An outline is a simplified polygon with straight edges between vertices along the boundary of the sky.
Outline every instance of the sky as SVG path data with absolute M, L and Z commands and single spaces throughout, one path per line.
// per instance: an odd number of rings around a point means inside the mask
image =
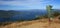
M 60 5 L 59 7 L 60 3 L 60 0 L 0 0 L 0 10 L 19 10 L 24 9 L 22 10 L 31 9 L 46 9 L 46 5 L 52 5 L 53 7 L 53 9 L 60 9 Z

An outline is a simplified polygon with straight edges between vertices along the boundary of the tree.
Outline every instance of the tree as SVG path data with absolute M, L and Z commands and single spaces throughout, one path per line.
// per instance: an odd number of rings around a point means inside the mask
M 50 5 L 46 6 L 46 8 L 48 13 L 48 17 L 50 20 L 52 16 L 51 13 L 52 7 L 53 6 Z
M 48 14 L 49 22 L 49 26 L 50 26 L 52 19 L 53 19 L 51 13 L 52 7 L 53 6 L 50 5 L 46 6 L 46 7 Z

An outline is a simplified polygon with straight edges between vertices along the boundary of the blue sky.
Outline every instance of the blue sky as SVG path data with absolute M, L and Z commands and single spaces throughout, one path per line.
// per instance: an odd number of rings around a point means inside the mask
M 53 9 L 60 9 L 60 0 L 0 0 L 0 10 L 14 10 L 27 9 L 47 9 L 45 8 L 46 6 L 47 5 L 52 5 L 53 7 Z

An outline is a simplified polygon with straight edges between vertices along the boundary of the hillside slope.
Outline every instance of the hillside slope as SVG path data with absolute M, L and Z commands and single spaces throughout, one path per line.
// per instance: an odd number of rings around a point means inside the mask
M 0 28 L 55 28 L 60 28 L 60 24 L 58 23 L 51 22 L 50 26 L 48 20 L 49 19 L 44 19 L 40 20 L 36 20 L 30 21 L 19 22 L 21 23 L 17 22 L 4 26 L 4 27 L 3 26 L 1 27 Z

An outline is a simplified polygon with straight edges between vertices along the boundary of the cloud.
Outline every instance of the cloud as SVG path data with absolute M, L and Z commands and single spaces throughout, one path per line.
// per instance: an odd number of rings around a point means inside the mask
M 34 5 L 43 3 L 47 3 L 51 1 L 45 0 L 15 0 L 13 1 L 9 0 L 3 1 L 5 0 L 1 1 L 0 0 L 0 4 L 11 5 L 19 5 L 17 6 L 22 5 Z
M 22 8 L 20 7 L 25 8 L 39 8 L 39 7 L 44 5 L 52 1 L 53 0 L 0 0 L 0 5 L 9 5 L 9 8 L 11 5 L 14 9 L 14 5 L 15 7 L 19 7 Z
M 5 10 L 14 10 L 18 9 L 16 10 L 21 9 L 25 9 L 29 7 L 23 6 L 16 6 L 4 5 L 0 5 L 0 9 Z

